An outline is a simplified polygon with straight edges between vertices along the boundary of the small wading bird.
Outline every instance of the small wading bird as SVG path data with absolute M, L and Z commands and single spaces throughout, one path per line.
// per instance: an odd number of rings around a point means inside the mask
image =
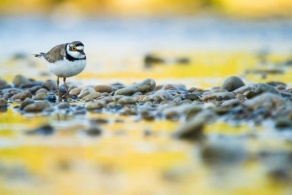
M 35 57 L 41 58 L 45 60 L 47 62 L 47 66 L 50 71 L 51 72 L 57 76 L 57 86 L 59 101 L 61 101 L 62 97 L 60 92 L 59 81 L 59 77 L 63 78 L 66 90 L 66 94 L 63 96 L 67 97 L 69 92 L 68 87 L 66 83 L 66 78 L 74 76 L 82 72 L 84 69 L 86 65 L 86 56 L 84 52 L 84 44 L 79 41 L 74 41 L 74 42 L 58 45 L 52 48 L 49 52 L 45 53 L 35 54 Z

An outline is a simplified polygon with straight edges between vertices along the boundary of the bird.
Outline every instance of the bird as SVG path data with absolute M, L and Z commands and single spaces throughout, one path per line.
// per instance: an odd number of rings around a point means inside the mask
M 61 44 L 54 47 L 49 51 L 46 53 L 33 54 L 37 57 L 45 60 L 48 70 L 57 76 L 57 89 L 58 93 L 59 101 L 63 99 L 62 98 L 60 91 L 59 82 L 60 84 L 59 79 L 62 78 L 65 85 L 66 91 L 65 97 L 68 97 L 68 87 L 66 83 L 66 78 L 78 75 L 80 73 L 85 69 L 86 65 L 86 55 L 84 51 L 84 45 L 82 42 L 78 41 L 72 41 L 74 42 Z

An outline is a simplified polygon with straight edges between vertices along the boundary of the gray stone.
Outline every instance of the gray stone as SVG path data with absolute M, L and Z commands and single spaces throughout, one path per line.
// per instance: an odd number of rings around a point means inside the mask
M 30 99 L 32 98 L 27 98 L 21 103 L 20 108 L 20 110 L 22 110 L 28 105 L 34 103 L 34 100 Z
M 69 109 L 70 108 L 70 104 L 67 102 L 60 102 L 62 103 L 58 104 L 58 108 L 61 109 Z
M 16 75 L 13 80 L 13 85 L 16 87 L 20 87 L 20 85 L 30 83 L 31 81 L 27 78 L 21 75 Z
M 85 106 L 86 109 L 89 110 L 99 109 L 104 107 L 106 106 L 106 102 L 103 100 L 96 100 L 98 101 L 94 101 L 86 103 Z
M 104 92 L 111 93 L 113 90 L 111 86 L 103 85 L 97 85 L 94 87 L 95 91 L 103 93 L 101 92 Z
M 35 102 L 26 106 L 24 109 L 25 112 L 40 112 L 44 110 L 45 109 L 52 107 L 53 106 L 49 103 L 45 101 L 41 102 Z
M 220 101 L 224 100 L 228 100 L 236 98 L 235 97 L 234 93 L 230 92 L 215 92 L 217 93 L 213 93 L 209 95 L 204 95 L 202 98 L 203 101 L 214 100 Z
M 46 99 L 47 95 L 47 93 L 40 93 L 36 94 L 33 98 L 33 100 L 42 100 Z
M 79 95 L 82 89 L 83 88 L 73 88 L 75 89 L 71 89 L 69 92 L 70 95 L 77 95 L 75 96 Z
M 279 94 L 278 90 L 274 87 L 265 83 L 251 83 L 253 84 L 246 85 L 235 90 L 233 92 L 237 94 L 243 94 L 249 99 L 254 97 L 263 93 L 270 93 L 278 95 Z
M 264 108 L 267 110 L 274 110 L 281 106 L 285 104 L 285 102 L 282 98 L 277 95 L 269 93 L 264 93 L 252 99 L 245 101 L 244 104 L 245 105 L 251 110 L 256 110 L 260 108 Z
M 227 78 L 224 82 L 222 86 L 223 89 L 225 89 L 230 92 L 235 90 L 236 89 L 237 89 L 245 85 L 245 84 L 240 78 L 235 76 L 230 76 L 232 77 Z
M 115 93 L 115 95 L 132 95 L 137 92 L 145 93 L 154 90 L 156 85 L 155 81 L 152 79 L 147 79 L 145 80 L 140 82 L 118 90 Z
M 151 98 L 152 100 L 160 102 L 166 100 L 174 100 L 174 97 L 169 91 L 161 89 L 161 90 L 156 91 L 153 95 L 150 96 L 150 100 Z
M 211 111 L 210 110 L 206 110 L 198 114 L 190 120 L 178 127 L 178 128 L 173 135 L 176 138 L 194 140 L 200 140 L 202 137 L 203 139 L 203 130 L 206 123 L 214 119 L 215 118 L 215 114 Z
M 26 90 L 18 93 L 13 96 L 12 97 L 13 100 L 18 100 L 16 99 L 23 100 L 27 98 L 31 98 L 32 97 L 32 93 L 31 95 L 30 91 Z
M 55 82 L 51 81 L 47 81 L 43 83 L 42 87 L 48 90 L 49 91 L 58 89 L 57 88 L 57 86 Z
M 101 97 L 102 94 L 99 92 L 95 92 L 90 94 L 89 94 L 82 98 L 85 102 L 92 101 L 94 99 Z
M 3 98 L 0 98 L 0 107 L 6 106 L 7 104 L 7 100 Z
M 137 100 L 135 97 L 125 96 L 121 98 L 118 100 L 118 103 L 122 105 L 131 104 L 135 104 Z

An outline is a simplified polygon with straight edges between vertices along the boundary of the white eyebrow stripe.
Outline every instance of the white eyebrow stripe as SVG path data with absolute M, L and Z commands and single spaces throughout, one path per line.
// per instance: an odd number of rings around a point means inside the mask
M 77 50 L 83 50 L 85 48 L 82 46 L 77 46 L 77 48 L 76 46 Z

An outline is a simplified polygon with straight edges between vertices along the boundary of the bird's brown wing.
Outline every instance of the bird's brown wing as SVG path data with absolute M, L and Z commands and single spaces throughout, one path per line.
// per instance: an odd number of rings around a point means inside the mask
M 58 45 L 54 47 L 48 52 L 47 52 L 45 56 L 44 56 L 47 61 L 51 63 L 53 63 L 59 60 L 62 60 L 66 55 L 66 45 L 68 44 L 60 44 L 62 45 Z

